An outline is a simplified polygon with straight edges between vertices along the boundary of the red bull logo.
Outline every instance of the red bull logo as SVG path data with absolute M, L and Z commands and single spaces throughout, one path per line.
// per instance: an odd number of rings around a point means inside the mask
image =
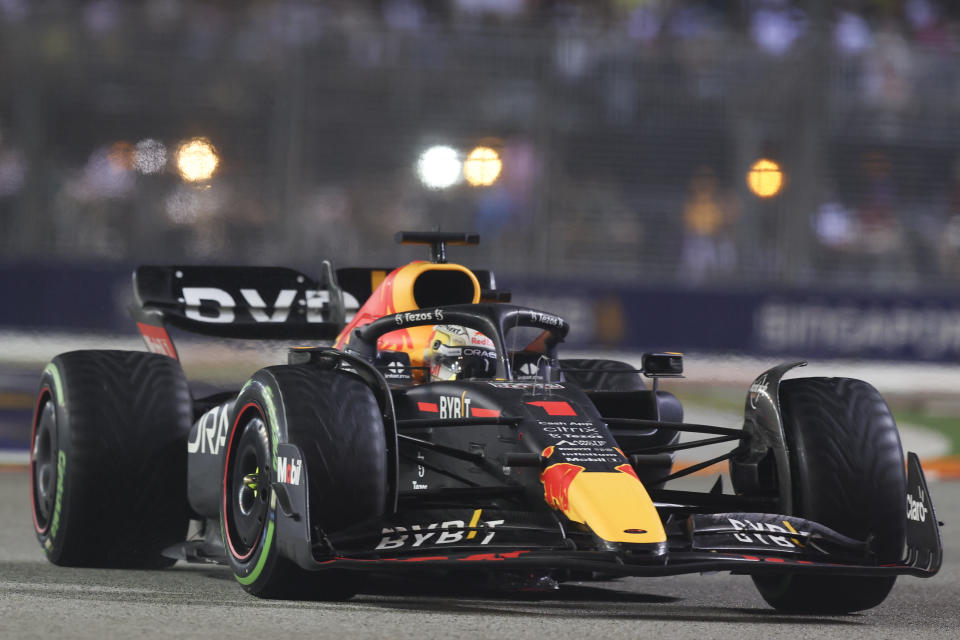
M 566 463 L 557 463 L 546 468 L 541 475 L 541 480 L 544 486 L 545 498 L 547 504 L 562 511 L 567 511 L 569 507 L 568 493 L 570 485 L 579 473 L 585 470 L 585 467 Z

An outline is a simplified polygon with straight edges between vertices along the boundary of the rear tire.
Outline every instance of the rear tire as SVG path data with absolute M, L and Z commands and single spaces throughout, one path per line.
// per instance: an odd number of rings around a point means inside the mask
M 564 359 L 560 361 L 560 366 L 566 380 L 573 382 L 585 390 L 610 391 L 637 391 L 646 389 L 645 383 L 640 373 L 631 365 L 621 361 L 602 359 Z
M 344 600 L 354 595 L 363 585 L 363 574 L 338 570 L 304 571 L 278 552 L 273 525 L 277 514 L 271 514 L 269 485 L 252 500 L 244 492 L 243 479 L 253 473 L 275 474 L 277 443 L 284 440 L 300 447 L 307 476 L 311 527 L 329 533 L 383 514 L 386 502 L 387 488 L 386 466 L 387 462 L 383 419 L 371 389 L 356 376 L 340 371 L 321 370 L 305 365 L 270 367 L 257 372 L 239 396 L 233 428 L 229 438 L 221 516 L 228 561 L 243 589 L 261 598 Z
M 189 516 L 186 494 L 186 443 L 191 424 L 191 400 L 180 365 L 169 357 L 143 352 L 104 351 L 76 351 L 56 356 L 43 372 L 31 440 L 31 492 L 35 532 L 51 563 L 68 566 L 128 567 L 166 567 L 176 562 L 160 555 L 163 549 L 184 540 Z
M 794 479 L 794 515 L 821 523 L 849 537 L 864 540 L 871 537 L 878 564 L 900 561 L 905 541 L 906 520 L 903 504 L 906 488 L 903 456 L 897 427 L 888 407 L 876 389 L 863 381 L 843 378 L 803 378 L 781 382 L 780 401 Z M 865 610 L 880 604 L 890 592 L 897 577 L 787 575 L 753 577 L 760 593 L 767 602 L 780 611 L 795 613 L 837 614 Z

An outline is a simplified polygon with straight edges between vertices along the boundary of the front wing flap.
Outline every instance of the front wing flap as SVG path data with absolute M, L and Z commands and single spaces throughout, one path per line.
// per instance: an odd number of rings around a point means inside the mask
M 375 558 L 336 557 L 317 562 L 312 568 L 318 570 L 330 568 L 376 571 L 407 568 L 413 565 L 425 568 L 463 568 L 470 563 L 481 569 L 510 569 L 527 568 L 588 570 L 617 575 L 653 577 L 701 572 L 726 571 L 743 574 L 800 573 L 814 574 L 875 576 L 909 574 L 921 577 L 931 577 L 933 573 L 906 564 L 864 565 L 786 558 L 782 556 L 705 552 L 671 552 L 658 562 L 650 562 L 649 556 L 638 563 L 628 554 L 620 552 L 544 550 L 540 549 L 485 549 L 430 553 L 426 550 L 420 554 Z

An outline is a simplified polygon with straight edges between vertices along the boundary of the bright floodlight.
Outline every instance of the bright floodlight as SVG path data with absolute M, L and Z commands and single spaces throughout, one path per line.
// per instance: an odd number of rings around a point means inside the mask
M 133 160 L 134 168 L 139 172 L 145 174 L 153 174 L 160 173 L 166 165 L 167 161 L 167 149 L 163 143 L 154 139 L 147 138 L 139 141 L 135 146 Z
M 455 150 L 448 146 L 435 146 L 426 150 L 420 155 L 417 165 L 417 175 L 425 187 L 432 189 L 444 189 L 453 185 L 460 179 L 462 166 Z
M 784 177 L 783 173 L 779 165 L 775 162 L 766 158 L 762 158 L 753 164 L 747 176 L 747 183 L 752 192 L 759 197 L 764 198 L 770 198 L 776 196 L 780 191 L 783 185 Z
M 467 182 L 473 186 L 490 186 L 496 181 L 502 170 L 502 162 L 497 152 L 492 148 L 480 146 L 472 150 L 464 164 L 464 172 Z
M 219 162 L 219 158 L 213 145 L 205 138 L 195 138 L 180 144 L 176 154 L 177 167 L 182 178 L 189 182 L 200 182 L 208 180 L 213 174 Z

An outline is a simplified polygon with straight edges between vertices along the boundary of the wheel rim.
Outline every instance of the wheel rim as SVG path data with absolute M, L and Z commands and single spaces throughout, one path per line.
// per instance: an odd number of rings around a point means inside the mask
M 54 404 L 48 400 L 40 410 L 31 451 L 31 465 L 35 524 L 40 532 L 46 532 L 54 511 L 58 479 L 57 458 L 56 419 Z
M 250 557 L 257 548 L 267 523 L 270 492 L 270 453 L 267 429 L 262 417 L 255 415 L 245 424 L 237 441 L 235 452 L 228 461 L 230 469 L 226 488 L 227 523 L 230 546 L 232 551 L 240 561 Z

